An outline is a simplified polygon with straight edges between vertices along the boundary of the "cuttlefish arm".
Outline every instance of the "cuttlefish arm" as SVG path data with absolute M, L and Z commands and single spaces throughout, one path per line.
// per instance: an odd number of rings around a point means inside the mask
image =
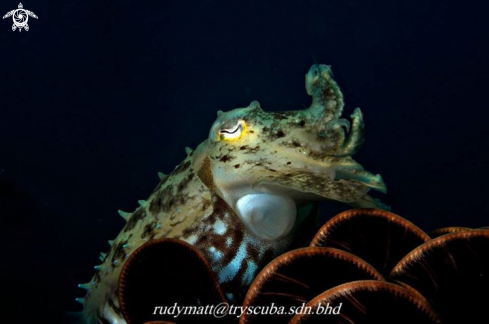
M 312 104 L 304 113 L 317 121 L 315 128 L 318 135 L 329 143 L 330 147 L 323 147 L 323 152 L 331 156 L 350 156 L 356 153 L 363 142 L 364 127 L 363 116 L 359 108 L 356 108 L 351 116 L 352 120 L 352 126 L 350 132 L 350 122 L 346 119 L 340 118 L 344 108 L 344 99 L 341 91 L 332 76 L 332 72 L 330 66 L 317 64 L 312 66 L 306 75 L 306 79 L 305 84 L 307 92 L 312 98 Z

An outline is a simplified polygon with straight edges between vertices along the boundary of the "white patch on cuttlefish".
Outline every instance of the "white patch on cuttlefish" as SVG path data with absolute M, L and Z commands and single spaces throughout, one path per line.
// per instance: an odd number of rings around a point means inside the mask
M 243 282 L 244 282 L 247 284 L 251 283 L 255 277 L 258 268 L 257 264 L 253 261 L 252 262 L 251 260 L 247 262 L 247 269 L 245 273 L 243 278 Z
M 227 248 L 231 247 L 232 243 L 233 243 L 233 239 L 231 237 L 227 237 L 226 240 L 226 247 L 229 247 Z
M 211 254 L 213 258 L 213 259 L 218 261 L 222 258 L 223 254 L 224 253 L 218 250 L 213 246 L 212 245 L 209 249 L 209 251 Z
M 111 307 L 107 304 L 105 304 L 102 315 L 102 317 L 112 324 L 127 324 L 127 322 L 117 314 L 116 313 L 112 307 Z
M 223 235 L 226 232 L 227 228 L 226 224 L 221 220 L 218 220 L 214 223 L 213 228 L 215 233 L 219 235 Z
M 194 245 L 197 241 L 199 237 L 198 235 L 194 234 L 186 238 L 183 238 L 184 241 L 192 245 Z
M 219 272 L 219 282 L 225 282 L 233 279 L 237 274 L 243 262 L 247 256 L 247 250 L 248 244 L 244 242 L 243 242 L 240 246 L 235 256 L 232 261 Z

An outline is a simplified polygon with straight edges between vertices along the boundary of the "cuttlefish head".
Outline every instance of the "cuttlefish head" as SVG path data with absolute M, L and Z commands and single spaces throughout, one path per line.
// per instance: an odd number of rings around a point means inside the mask
M 296 220 L 296 207 L 312 201 L 323 200 L 333 200 L 348 203 L 353 203 L 361 199 L 372 188 L 385 192 L 385 186 L 380 175 L 374 175 L 364 170 L 362 166 L 351 158 L 363 141 L 363 121 L 361 111 L 357 108 L 351 116 L 352 123 L 340 117 L 343 109 L 343 95 L 333 79 L 330 67 L 323 65 L 313 65 L 306 75 L 306 90 L 312 98 L 312 106 L 303 110 L 279 112 L 265 112 L 255 100 L 248 107 L 235 109 L 227 112 L 218 111 L 218 117 L 211 127 L 208 140 L 198 148 L 194 164 L 208 163 L 213 176 L 216 193 L 226 201 L 236 212 L 248 229 L 259 237 L 269 240 L 277 240 L 290 233 Z

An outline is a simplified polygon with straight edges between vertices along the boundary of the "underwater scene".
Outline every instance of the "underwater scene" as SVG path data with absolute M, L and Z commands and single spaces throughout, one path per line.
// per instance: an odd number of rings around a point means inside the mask
M 235 0 L 141 1 L 2 1 L 0 97 L 0 208 L 2 255 L 1 323 L 125 324 L 254 323 L 488 323 L 489 285 L 489 58 L 489 4 L 482 1 Z

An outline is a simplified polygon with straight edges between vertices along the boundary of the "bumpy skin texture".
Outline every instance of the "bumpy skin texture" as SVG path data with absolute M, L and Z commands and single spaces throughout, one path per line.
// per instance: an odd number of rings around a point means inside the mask
M 353 112 L 351 130 L 349 121 L 341 118 L 343 107 L 343 95 L 333 79 L 330 68 L 325 65 L 313 65 L 306 75 L 306 90 L 312 98 L 312 105 L 306 110 L 279 112 L 264 112 L 256 101 L 246 108 L 239 108 L 224 113 L 220 111 L 207 139 L 167 176 L 163 177 L 151 196 L 131 214 L 123 215 L 127 222 L 89 283 L 82 285 L 88 291 L 84 301 L 84 315 L 86 323 L 125 323 L 118 306 L 117 283 L 122 266 L 132 252 L 149 240 L 165 237 L 181 239 L 195 246 L 204 253 L 229 296 L 250 284 L 259 269 L 277 255 L 285 251 L 292 239 L 297 207 L 313 201 L 333 200 L 363 207 L 378 207 L 366 193 L 372 188 L 385 192 L 385 186 L 380 176 L 369 173 L 351 158 L 362 142 L 363 125 L 362 114 L 358 108 Z

